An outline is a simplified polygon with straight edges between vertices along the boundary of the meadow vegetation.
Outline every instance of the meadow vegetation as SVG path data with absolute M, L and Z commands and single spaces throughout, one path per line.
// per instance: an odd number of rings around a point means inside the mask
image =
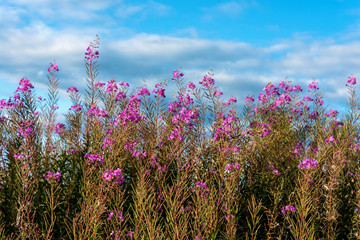
M 64 123 L 57 123 L 58 99 L 58 65 L 53 61 L 48 69 L 49 92 L 47 97 L 36 96 L 29 78 L 22 78 L 12 98 L 0 100 L 0 162 L 0 239 L 220 239 L 303 239 L 360 239 L 360 187 L 358 154 L 359 146 L 359 110 L 355 77 L 349 77 L 346 84 L 349 92 L 348 110 L 342 119 L 338 119 L 339 111 L 325 108 L 316 80 L 305 88 L 283 80 L 277 86 L 268 83 L 258 97 L 248 96 L 241 114 L 237 113 L 235 96 L 223 101 L 223 94 L 215 84 L 214 75 L 211 71 L 198 83 L 185 82 L 181 69 L 174 71 L 172 79 L 158 82 L 153 89 L 143 86 L 130 90 L 129 83 L 110 80 L 106 83 L 100 82 L 98 76 L 98 38 L 85 51 L 85 65 L 87 72 L 87 87 L 82 98 L 76 86 L 69 86 L 68 92 L 72 102 Z M 176 84 L 178 90 L 170 101 L 166 102 L 166 88 L 167 84 Z

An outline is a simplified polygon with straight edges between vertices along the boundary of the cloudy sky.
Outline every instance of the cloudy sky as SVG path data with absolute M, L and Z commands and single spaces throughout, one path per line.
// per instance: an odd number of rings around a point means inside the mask
M 106 82 L 113 78 L 117 81 L 128 81 L 131 87 L 141 86 L 143 78 L 151 86 L 160 81 L 172 77 L 172 72 L 182 66 L 185 80 L 198 83 L 209 70 L 213 68 L 217 85 L 224 93 L 224 101 L 234 94 L 242 105 L 246 96 L 252 93 L 256 98 L 268 81 L 276 84 L 287 78 L 307 90 L 307 85 L 315 79 L 318 83 L 326 104 L 340 111 L 346 107 L 347 96 L 346 81 L 349 76 L 359 77 L 360 67 L 360 2 L 353 0 L 246 0 L 232 1 L 198 0 L 194 1 L 136 0 L 64 0 L 60 1 L 46 0 L 0 0 L 0 99 L 11 97 L 21 78 L 26 77 L 32 81 L 38 95 L 46 96 L 47 86 L 47 68 L 54 59 L 59 66 L 61 112 L 65 112 L 69 106 L 66 90 L 71 86 L 85 89 L 84 53 L 88 45 L 98 34 L 100 39 L 100 81 Z

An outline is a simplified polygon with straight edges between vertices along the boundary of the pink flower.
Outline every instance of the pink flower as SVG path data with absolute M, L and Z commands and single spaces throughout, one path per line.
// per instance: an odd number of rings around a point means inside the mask
M 303 160 L 298 166 L 298 168 L 307 169 L 315 169 L 319 166 L 318 165 L 315 159 L 303 159 Z
M 86 153 L 84 157 L 87 158 L 88 158 L 87 164 L 91 164 L 95 163 L 98 164 L 103 165 L 104 161 L 104 158 L 101 156 L 96 154 L 92 154 Z
M 308 90 L 312 89 L 316 89 L 314 90 L 320 89 L 318 87 L 318 83 L 314 81 L 315 82 L 311 82 L 313 83 L 309 84 L 308 88 L 310 89 Z
M 297 212 L 296 208 L 294 206 L 290 205 L 288 206 L 282 207 L 282 211 L 280 211 L 284 214 L 289 211 L 293 212 Z
M 226 102 L 221 103 L 224 105 L 230 105 L 232 103 L 236 103 L 237 101 L 238 100 L 234 97 L 232 97 Z
M 321 98 L 317 98 L 315 101 L 315 103 L 320 105 L 321 107 L 323 104 L 323 100 Z
M 247 98 L 246 96 L 245 101 L 250 101 L 254 102 L 254 97 L 252 96 L 248 97 Z
M 47 69 L 49 73 L 51 70 L 59 71 L 58 66 L 57 64 L 53 65 L 51 62 L 50 65 L 48 69 Z
M 293 92 L 298 91 L 303 91 L 300 85 L 296 85 L 298 86 L 294 86 L 292 89 L 292 91 L 295 91 Z
M 75 109 L 76 112 L 81 111 L 82 107 L 81 105 L 77 104 L 72 106 L 68 109 L 71 110 Z
M 276 169 L 275 168 L 272 172 L 279 176 L 280 174 L 280 172 Z
M 96 49 L 96 51 L 93 50 L 97 47 L 91 44 L 90 45 L 89 47 L 88 45 L 87 52 L 85 54 L 85 59 L 90 62 L 94 59 L 99 57 L 99 55 L 98 57 L 99 53 Z
M 194 83 L 189 83 L 187 86 L 187 88 L 194 89 L 196 87 Z
M 102 87 L 106 84 L 104 83 L 99 82 L 95 84 L 95 89 L 97 89 Z
M 108 220 L 112 220 L 111 219 L 114 215 L 113 211 L 112 213 L 111 211 L 108 218 Z
M 352 76 L 350 77 L 349 78 L 347 82 L 353 85 L 357 84 L 356 83 L 356 78 Z M 346 86 L 348 86 L 347 83 Z
M 53 173 L 49 171 L 48 172 L 47 174 L 43 174 L 43 177 L 50 183 L 59 181 L 62 175 L 59 172 Z
M 208 88 L 213 85 L 215 84 L 214 78 L 213 80 L 212 78 L 208 76 L 204 76 L 203 80 L 200 82 L 198 83 L 201 84 L 205 87 Z
M 140 88 L 138 94 L 138 95 L 145 96 L 146 95 L 150 95 L 150 93 L 147 88 Z
M 180 73 L 176 70 L 173 72 L 173 76 L 172 80 L 178 79 L 179 78 L 185 75 L 182 73 L 178 74 Z
M 159 89 L 154 89 L 152 92 L 158 95 L 154 96 L 157 98 L 161 97 L 159 98 L 165 98 L 166 97 L 165 94 L 165 89 L 161 88 Z
M 116 83 L 114 79 L 110 79 L 112 80 L 108 81 L 108 85 L 107 86 L 106 92 L 110 93 L 111 92 L 117 92 L 118 88 Z
M 223 92 L 216 90 L 214 94 L 215 97 L 223 95 Z
M 19 83 L 20 86 L 17 88 L 16 92 L 21 91 L 30 93 L 31 91 L 30 89 L 34 88 L 32 84 L 31 84 L 29 79 L 23 78 L 22 78 Z
M 122 184 L 125 180 L 124 176 L 121 170 L 119 168 L 115 170 L 109 169 L 105 170 L 103 176 L 105 181 L 108 182 L 113 181 L 113 183 L 118 184 Z
M 73 86 L 73 87 L 68 88 L 67 92 L 78 92 L 78 89 L 77 88 Z
M 58 123 L 55 127 L 55 134 L 59 134 L 64 132 L 63 131 L 65 130 L 65 125 L 61 123 Z

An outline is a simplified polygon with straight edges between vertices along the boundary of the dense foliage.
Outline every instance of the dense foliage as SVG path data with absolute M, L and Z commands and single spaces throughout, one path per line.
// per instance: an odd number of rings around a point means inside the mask
M 337 120 L 338 110 L 324 108 L 317 82 L 313 82 L 307 87 L 308 96 L 301 96 L 302 88 L 282 80 L 278 86 L 269 83 L 257 99 L 248 95 L 241 118 L 236 111 L 236 98 L 232 97 L 227 101 L 222 101 L 222 92 L 216 87 L 212 71 L 197 84 L 185 82 L 181 70 L 174 71 L 172 80 L 159 82 L 152 91 L 143 86 L 130 92 L 128 83 L 118 82 L 112 79 L 105 84 L 98 80 L 98 39 L 90 44 L 85 54 L 85 64 L 87 71 L 87 87 L 85 97 L 81 97 L 75 85 L 67 89 L 73 103 L 66 116 L 66 123 L 57 123 L 58 81 L 57 74 L 58 66 L 54 61 L 48 69 L 49 93 L 47 98 L 36 97 L 30 79 L 22 78 L 13 96 L 7 100 L 0 100 L 0 148 L 1 152 L 0 207 L 0 232 L 2 239 L 294 239 L 358 239 L 360 227 L 360 187 L 358 155 L 359 130 L 358 125 L 359 112 L 355 77 L 349 77 L 347 84 L 349 92 L 349 109 L 343 120 Z M 164 88 L 171 83 L 179 88 L 167 105 Z

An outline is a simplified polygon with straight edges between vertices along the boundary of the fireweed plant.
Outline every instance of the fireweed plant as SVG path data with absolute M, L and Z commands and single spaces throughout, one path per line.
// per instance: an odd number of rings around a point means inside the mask
M 360 239 L 360 168 L 358 163 L 359 137 L 359 111 L 355 77 L 351 76 L 347 81 L 349 110 L 340 121 L 335 109 L 326 110 L 316 80 L 303 91 L 300 85 L 293 86 L 290 81 L 281 81 L 278 86 L 268 83 L 258 97 L 247 96 L 241 118 L 235 109 L 236 98 L 222 99 L 223 93 L 216 87 L 213 72 L 207 73 L 199 83 L 186 83 L 181 69 L 173 72 L 171 80 L 160 81 L 153 89 L 142 86 L 131 91 L 129 83 L 113 80 L 101 82 L 98 77 L 99 38 L 86 49 L 85 64 L 87 72 L 87 87 L 83 98 L 76 86 L 69 86 L 68 90 L 72 103 L 64 123 L 57 122 L 58 80 L 57 73 L 60 69 L 54 61 L 48 68 L 49 92 L 47 98 L 36 96 L 29 78 L 22 78 L 13 96 L 0 101 L 1 164 L 0 193 L 0 233 L 2 239 L 304 239 Z M 177 85 L 178 90 L 170 101 L 166 100 L 166 88 L 169 83 Z

